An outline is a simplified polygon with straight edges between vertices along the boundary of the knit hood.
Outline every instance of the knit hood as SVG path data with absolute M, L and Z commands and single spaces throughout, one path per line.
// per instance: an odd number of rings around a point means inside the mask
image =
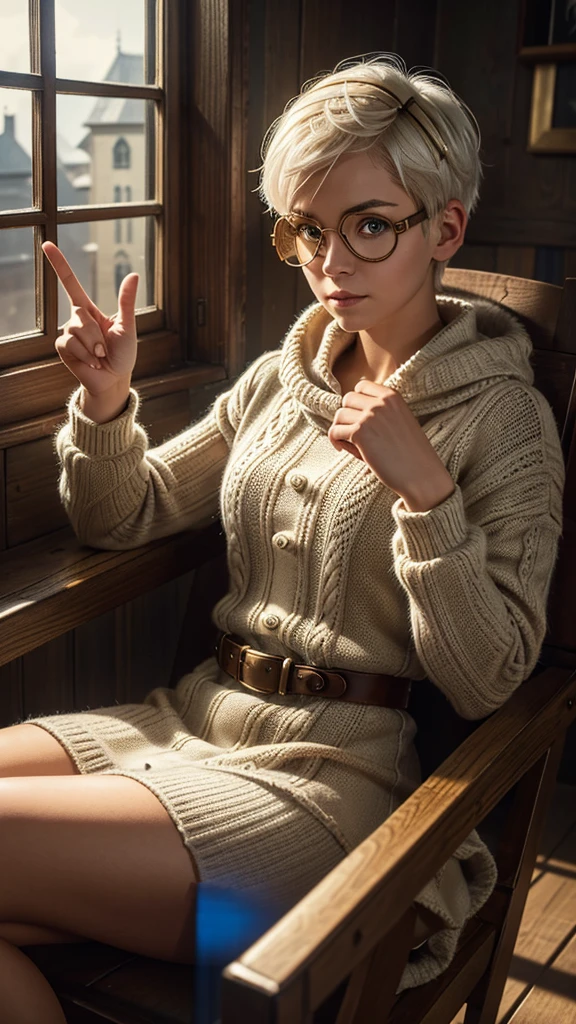
M 437 296 L 439 315 L 445 326 L 383 383 L 400 393 L 416 416 L 431 414 L 459 404 L 498 382 L 509 380 L 532 385 L 533 372 L 530 362 L 532 343 L 524 327 L 511 313 L 492 301 L 479 299 L 472 302 L 449 296 Z M 338 356 L 350 343 L 350 333 L 343 330 L 320 303 L 314 303 L 303 311 L 285 339 L 280 364 L 280 381 L 301 405 L 310 418 L 323 427 L 328 427 L 342 402 L 339 384 L 331 370 Z

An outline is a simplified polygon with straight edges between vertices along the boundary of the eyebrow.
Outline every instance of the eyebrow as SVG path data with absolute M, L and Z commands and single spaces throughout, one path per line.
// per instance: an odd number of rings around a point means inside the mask
M 399 205 L 393 202 L 376 199 L 371 199 L 343 211 L 341 216 L 352 213 L 358 213 L 374 207 L 387 206 L 391 206 L 395 207 Z M 299 208 L 295 208 L 291 211 L 300 216 L 307 217 L 315 220 L 319 219 L 310 211 L 306 212 Z

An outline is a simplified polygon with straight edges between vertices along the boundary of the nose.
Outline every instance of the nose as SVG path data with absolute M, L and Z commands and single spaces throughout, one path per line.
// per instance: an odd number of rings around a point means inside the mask
M 326 228 L 324 232 L 318 255 L 322 260 L 322 268 L 324 273 L 328 276 L 332 276 L 343 271 L 352 272 L 354 268 L 354 263 L 357 258 L 348 248 L 336 228 Z

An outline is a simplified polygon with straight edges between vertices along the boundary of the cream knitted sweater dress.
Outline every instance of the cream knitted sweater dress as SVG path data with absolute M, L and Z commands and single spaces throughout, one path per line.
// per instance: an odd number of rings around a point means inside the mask
M 213 610 L 216 623 L 257 648 L 320 666 L 432 679 L 462 716 L 478 719 L 498 708 L 534 668 L 545 629 L 545 604 L 561 526 L 562 457 L 554 420 L 545 399 L 532 386 L 529 338 L 513 317 L 494 304 L 438 297 L 443 329 L 385 382 L 402 394 L 456 483 L 454 494 L 428 513 L 412 513 L 359 459 L 334 450 L 326 435 L 342 396 L 330 367 L 351 338 L 316 302 L 302 312 L 280 348 L 260 357 L 199 423 L 152 451 L 136 418 L 139 399 L 133 390 L 126 411 L 112 422 L 97 426 L 80 412 L 77 391 L 70 400 L 69 420 L 56 439 L 62 466 L 60 493 L 81 541 L 99 548 L 121 549 L 204 523 L 221 513 L 227 539 L 231 589 Z M 206 882 L 262 893 L 284 905 L 296 901 L 394 810 L 419 782 L 413 745 L 414 723 L 407 712 L 305 696 L 284 698 L 251 694 L 222 673 L 212 657 L 196 667 L 190 651 L 191 670 L 174 689 L 157 688 L 141 703 L 29 719 L 59 738 L 81 771 L 133 776 L 156 794 L 170 814 Z M 492 857 L 474 833 L 418 898 L 447 924 L 405 970 L 401 987 L 416 985 L 438 974 L 450 961 L 462 924 L 487 898 L 495 881 Z

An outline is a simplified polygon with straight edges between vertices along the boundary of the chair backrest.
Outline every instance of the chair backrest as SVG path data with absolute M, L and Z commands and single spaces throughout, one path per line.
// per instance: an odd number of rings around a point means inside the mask
M 573 582 L 576 572 L 576 278 L 566 278 L 564 288 L 546 283 L 505 275 L 447 268 L 444 278 L 444 288 L 446 292 L 463 296 L 478 296 L 496 301 L 513 312 L 526 326 L 534 345 L 535 384 L 548 400 L 555 415 L 561 437 L 567 472 L 564 500 L 564 530 L 549 601 L 548 628 L 544 652 L 547 664 L 576 664 L 576 632 Z
M 574 438 L 576 415 L 576 332 L 572 326 L 576 321 L 576 279 L 568 279 L 564 288 L 542 282 L 484 272 L 447 268 L 444 277 L 444 292 L 464 298 L 486 298 L 497 302 L 515 314 L 525 326 L 533 342 L 535 383 L 549 401 L 558 425 L 568 470 L 564 514 L 564 529 L 548 605 L 548 628 L 540 663 L 552 665 L 576 664 L 576 597 L 571 600 L 572 582 L 576 573 L 576 444 Z M 462 719 L 437 687 L 428 681 L 421 681 L 411 694 L 410 712 L 417 725 L 416 746 L 424 779 L 482 723 Z M 428 723 L 442 721 L 442 729 L 429 729 Z

